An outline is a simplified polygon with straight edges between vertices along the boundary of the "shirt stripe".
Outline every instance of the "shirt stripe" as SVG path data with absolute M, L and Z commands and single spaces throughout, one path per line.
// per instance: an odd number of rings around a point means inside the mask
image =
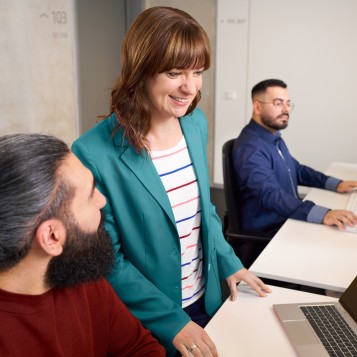
M 155 157 L 152 157 L 152 161 L 153 160 L 159 159 L 171 156 L 177 154 L 177 153 L 186 149 L 186 147 L 184 147 L 172 153 L 170 153 L 168 154 Z
M 202 211 L 199 211 L 197 212 L 193 215 L 192 216 L 186 217 L 180 220 L 176 221 L 176 225 L 178 223 L 180 223 L 184 221 L 189 220 L 195 217 L 196 217 L 197 214 L 201 212 Z M 176 205 L 178 206 L 181 204 Z
M 191 202 L 191 201 L 199 199 L 199 196 L 195 197 L 191 199 L 177 204 L 172 206 L 172 208 L 174 208 L 187 203 Z
M 171 192 L 175 190 L 179 189 L 192 184 L 198 181 L 196 180 L 194 180 L 188 183 L 186 183 L 177 187 L 175 187 L 171 189 L 167 190 L 167 193 Z
M 180 167 L 176 169 L 175 170 L 160 174 L 159 176 L 162 177 L 168 175 L 170 175 L 174 173 L 185 169 L 193 165 L 192 164 L 192 163 L 185 166 L 181 167 Z

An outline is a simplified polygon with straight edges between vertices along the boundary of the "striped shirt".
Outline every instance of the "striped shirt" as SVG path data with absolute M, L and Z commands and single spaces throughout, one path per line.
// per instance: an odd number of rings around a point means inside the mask
M 181 282 L 182 294 L 182 307 L 184 308 L 190 305 L 196 301 L 204 294 L 205 284 L 203 273 L 203 256 L 200 232 L 201 222 L 201 217 L 200 196 L 197 181 L 192 162 L 190 158 L 185 139 L 183 136 L 179 143 L 175 146 L 167 150 L 151 152 L 151 158 L 164 186 L 171 204 L 180 240 L 181 252 L 181 264 L 182 278 Z

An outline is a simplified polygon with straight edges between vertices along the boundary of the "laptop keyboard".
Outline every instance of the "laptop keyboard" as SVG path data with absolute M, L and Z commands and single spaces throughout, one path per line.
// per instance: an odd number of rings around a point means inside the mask
M 330 356 L 350 356 L 357 357 L 357 336 L 344 320 L 334 305 L 324 305 L 320 306 L 299 306 L 323 344 Z

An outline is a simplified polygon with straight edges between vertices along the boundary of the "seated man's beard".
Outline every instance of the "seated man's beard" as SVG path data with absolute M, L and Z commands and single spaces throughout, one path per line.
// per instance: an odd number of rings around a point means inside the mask
M 97 232 L 87 233 L 80 229 L 76 223 L 71 218 L 65 223 L 67 227 L 66 232 L 66 241 L 64 245 L 62 254 L 51 259 L 46 272 L 45 280 L 47 285 L 52 288 L 61 288 L 68 287 L 86 282 L 100 279 L 110 272 L 114 265 L 114 253 L 112 243 L 107 233 L 104 228 L 103 218 Z

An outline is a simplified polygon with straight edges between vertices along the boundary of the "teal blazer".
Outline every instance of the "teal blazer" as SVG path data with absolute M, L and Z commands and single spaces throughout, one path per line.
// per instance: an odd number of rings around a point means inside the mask
M 166 348 L 168 357 L 176 353 L 172 343 L 174 336 L 191 320 L 181 307 L 181 255 L 179 238 L 172 209 L 164 187 L 148 154 L 144 150 L 140 156 L 124 137 L 119 129 L 113 138 L 112 133 L 116 123 L 116 118 L 113 114 L 84 134 L 73 143 L 72 151 L 93 174 L 98 188 L 108 200 L 104 208 L 105 216 L 105 226 L 113 242 L 116 255 L 116 265 L 108 279 L 118 295 L 131 311 L 158 339 Z M 226 242 L 222 233 L 221 222 L 210 200 L 210 186 L 206 153 L 207 137 L 207 121 L 201 109 L 195 109 L 193 113 L 179 119 L 196 175 L 200 192 L 202 213 L 201 234 L 204 254 L 205 294 L 205 304 L 207 313 L 212 316 L 222 304 L 222 295 L 220 285 L 221 280 L 231 275 L 243 267 L 241 262 L 235 255 L 230 245 Z

